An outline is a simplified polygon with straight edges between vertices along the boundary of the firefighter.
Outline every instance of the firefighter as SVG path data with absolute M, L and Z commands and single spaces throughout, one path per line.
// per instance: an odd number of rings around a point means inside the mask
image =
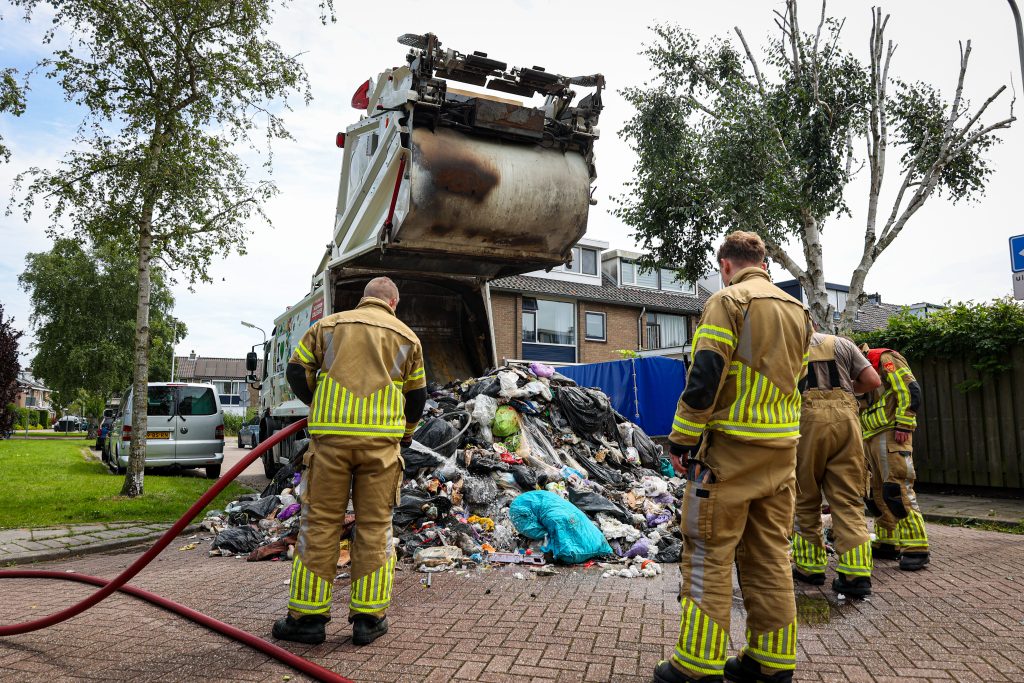
M 370 280 L 356 309 L 327 316 L 307 330 L 289 361 L 285 375 L 295 395 L 310 406 L 308 428 L 312 440 L 303 462 L 308 466 L 303 483 L 301 521 L 291 573 L 287 616 L 274 622 L 273 637 L 312 645 L 325 641 L 325 624 L 329 621 L 340 536 L 350 496 L 354 506 L 356 522 L 351 551 L 352 558 L 349 615 L 355 645 L 366 645 L 388 631 L 385 613 L 390 603 L 396 557 L 392 540 L 392 510 L 401 488 L 403 470 L 399 444 L 409 444 L 426 402 L 426 384 L 420 343 L 416 335 L 394 315 L 400 298 L 396 285 L 387 277 Z
M 921 405 L 921 390 L 906 360 L 898 352 L 885 348 L 869 349 L 863 344 L 861 348 L 881 379 L 881 386 L 866 396 L 866 406 L 861 413 L 860 418 L 870 478 L 869 496 L 864 499 L 871 513 L 876 515 L 874 557 L 882 559 L 898 559 L 900 570 L 915 571 L 923 568 L 930 562 L 927 536 L 913 486 L 916 477 L 913 462 L 912 436 L 916 426 L 916 415 Z
M 678 642 L 671 660 L 660 662 L 653 673 L 655 683 L 694 681 L 791 682 L 796 660 L 796 620 L 793 581 L 788 553 L 794 506 L 796 449 L 799 436 L 801 395 L 798 385 L 806 369 L 808 344 L 813 330 L 807 312 L 799 302 L 772 284 L 766 271 L 764 242 L 756 234 L 739 231 L 727 235 L 717 255 L 725 288 L 708 299 L 693 340 L 693 359 L 669 437 L 673 465 L 688 478 L 681 523 L 684 540 L 681 597 L 682 618 Z M 747 642 L 738 657 L 726 657 L 732 604 L 732 563 L 736 561 L 747 618 Z
M 837 578 L 833 582 L 834 591 L 853 597 L 863 597 L 870 594 L 872 565 L 871 544 L 863 509 L 862 488 L 865 476 L 865 462 L 858 417 L 859 410 L 855 395 L 869 392 L 880 386 L 879 377 L 868 361 L 853 342 L 843 337 L 814 333 L 809 350 L 809 369 L 801 408 L 800 439 L 797 451 L 797 495 L 793 542 L 794 578 L 813 585 L 824 585 L 827 560 L 821 521 L 822 493 L 830 506 L 836 550 L 838 554 Z

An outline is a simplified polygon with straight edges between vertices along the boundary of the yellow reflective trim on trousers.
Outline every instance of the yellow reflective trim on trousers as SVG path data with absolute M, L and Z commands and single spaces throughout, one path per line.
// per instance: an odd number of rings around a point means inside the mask
M 692 671 L 707 675 L 720 675 L 724 667 L 726 656 L 726 633 L 689 598 L 683 598 L 681 602 L 682 617 L 680 627 L 680 634 L 673 657 L 677 664 Z
M 298 612 L 308 614 L 319 614 L 330 611 L 332 600 L 333 587 L 331 583 L 320 578 L 303 565 L 300 558 L 296 557 L 293 562 L 291 578 L 289 588 L 289 608 Z
M 794 534 L 792 543 L 794 564 L 806 573 L 820 573 L 826 570 L 827 564 L 827 555 L 824 546 L 819 546 L 812 543 L 799 534 Z
M 795 670 L 796 658 L 797 625 L 795 620 L 778 630 L 754 636 L 748 628 L 746 632 L 747 644 L 743 649 L 744 655 L 749 656 L 763 666 L 784 670 Z
M 839 555 L 837 567 L 837 571 L 852 576 L 865 576 L 870 577 L 873 568 L 873 564 L 871 552 L 871 542 L 867 541 Z
M 396 558 L 392 555 L 384 566 L 369 574 L 362 577 L 354 583 L 351 590 L 350 609 L 357 612 L 376 612 L 386 609 L 390 604 L 395 562 Z

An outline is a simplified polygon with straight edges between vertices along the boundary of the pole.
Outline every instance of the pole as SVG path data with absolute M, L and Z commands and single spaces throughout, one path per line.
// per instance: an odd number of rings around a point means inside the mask
M 1008 0 L 1013 14 L 1017 33 L 1019 57 L 1021 65 L 1022 84 L 1024 84 L 1024 27 L 1022 27 L 1022 20 L 1020 11 L 1015 0 Z
M 173 383 L 175 380 L 174 376 L 175 372 L 175 348 L 176 325 L 176 321 L 172 326 L 171 353 L 172 358 L 171 361 L 171 377 L 170 381 Z

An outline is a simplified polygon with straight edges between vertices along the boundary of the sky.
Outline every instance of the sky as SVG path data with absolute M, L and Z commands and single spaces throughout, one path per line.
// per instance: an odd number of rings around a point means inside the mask
M 594 0 L 579 6 L 533 0 L 428 3 L 393 0 L 385 13 L 373 3 L 338 3 L 338 22 L 323 27 L 313 2 L 294 2 L 295 8 L 279 13 L 271 32 L 287 51 L 302 54 L 314 98 L 308 107 L 299 101 L 284 120 L 296 140 L 275 146 L 273 177 L 281 193 L 265 207 L 273 226 L 254 223 L 244 256 L 236 252 L 216 260 L 209 270 L 214 283 L 175 287 L 176 315 L 190 328 L 177 353 L 239 358 L 263 336 L 239 323 L 244 319 L 270 332 L 273 319 L 308 292 L 311 276 L 331 238 L 342 153 L 334 144 L 335 133 L 358 121 L 359 112 L 349 106 L 351 95 L 363 81 L 403 62 L 406 49 L 395 41 L 400 34 L 434 32 L 445 46 L 465 53 L 480 50 L 515 67 L 539 65 L 566 75 L 604 73 L 608 84 L 597 146 L 597 205 L 591 208 L 587 235 L 610 242 L 613 249 L 636 246 L 628 228 L 610 213 L 630 176 L 635 159 L 619 131 L 632 112 L 618 91 L 655 77 L 639 50 L 654 38 L 648 27 L 660 23 L 678 23 L 700 37 L 731 36 L 738 25 L 758 54 L 774 31 L 772 9 L 782 9 L 784 3 L 761 0 L 722 0 L 718 2 Z M 932 197 L 869 273 L 866 290 L 881 293 L 883 301 L 902 304 L 967 300 L 983 301 L 1012 293 L 1007 238 L 1024 232 L 1018 207 L 1024 171 L 1020 150 L 1024 130 L 1019 122 L 990 154 L 995 172 L 981 201 L 952 205 L 941 197 Z M 959 63 L 959 39 L 974 42 L 964 95 L 979 104 L 1003 83 L 1012 87 L 991 114 L 1003 118 L 1021 77 L 1012 14 L 1003 0 L 900 0 L 882 6 L 891 15 L 887 35 L 898 44 L 891 72 L 900 79 L 928 81 L 952 96 Z M 67 151 L 82 113 L 66 102 L 53 82 L 36 77 L 22 118 L 0 115 L 0 133 L 14 153 L 9 164 L 0 164 L 0 202 L 7 207 L 13 176 L 32 166 L 52 168 Z M 40 208 L 29 222 L 0 211 L 0 303 L 27 334 L 22 343 L 24 363 L 31 359 L 30 304 L 17 282 L 28 253 L 50 249 L 45 211 Z M 847 190 L 853 217 L 829 221 L 823 234 L 827 281 L 846 285 L 860 254 L 867 197 L 866 170 Z M 28 25 L 0 0 L 0 67 L 15 66 L 24 71 L 47 54 L 41 40 L 44 21 Z M 872 2 L 846 0 L 830 3 L 830 14 L 846 17 L 842 43 L 866 62 Z M 899 181 L 896 164 L 891 162 L 881 206 L 890 206 Z M 813 30 L 821 5 L 804 1 L 800 13 L 803 29 Z M 261 159 L 250 157 L 257 174 Z M 790 276 L 776 269 L 777 280 Z

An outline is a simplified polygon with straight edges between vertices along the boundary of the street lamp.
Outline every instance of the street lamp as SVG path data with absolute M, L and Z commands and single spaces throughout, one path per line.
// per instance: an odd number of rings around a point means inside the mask
M 1018 41 L 1018 48 L 1021 65 L 1021 69 L 1022 79 L 1024 79 L 1024 28 L 1022 28 L 1022 21 L 1020 11 L 1015 0 L 1008 0 L 1014 17 Z
M 265 331 L 261 328 L 251 323 L 244 321 L 240 321 L 241 325 L 251 328 L 259 330 L 263 335 L 263 340 L 264 346 L 266 343 L 266 336 Z

